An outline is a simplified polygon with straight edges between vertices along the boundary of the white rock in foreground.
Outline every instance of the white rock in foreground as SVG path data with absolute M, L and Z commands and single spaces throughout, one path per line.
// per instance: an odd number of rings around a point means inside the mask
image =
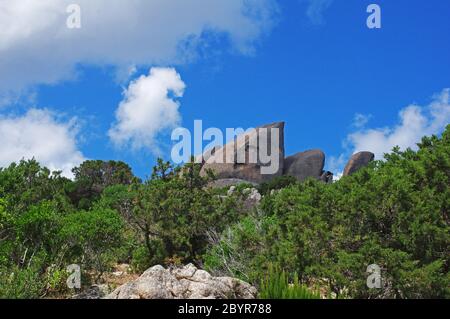
M 252 299 L 256 298 L 257 292 L 256 288 L 247 283 L 235 278 L 227 277 L 213 277 L 206 271 L 197 269 L 193 264 L 188 264 L 182 268 L 166 269 L 159 265 L 151 268 L 146 271 L 137 279 L 121 286 L 104 298 L 109 299 Z

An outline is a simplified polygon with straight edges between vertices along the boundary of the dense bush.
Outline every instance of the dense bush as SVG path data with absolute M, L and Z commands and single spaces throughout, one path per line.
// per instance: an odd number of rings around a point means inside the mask
M 269 194 L 273 190 L 279 190 L 298 183 L 298 179 L 292 176 L 279 176 L 277 177 L 276 177 L 270 181 L 262 183 L 258 186 L 258 190 L 260 194 L 265 195 Z
M 89 209 L 92 205 L 102 194 L 107 187 L 115 185 L 129 185 L 138 179 L 132 174 L 131 168 L 126 164 L 122 162 L 110 161 L 106 162 L 97 160 L 98 161 L 86 161 L 79 166 L 73 169 L 73 173 L 75 178 L 73 183 L 66 183 L 65 192 L 75 206 L 82 209 Z
M 161 263 L 168 259 L 175 259 L 179 258 L 184 262 L 201 263 L 200 257 L 204 254 L 208 243 L 207 238 L 209 232 L 221 232 L 226 224 L 230 224 L 237 217 L 237 207 L 232 200 L 215 196 L 212 190 L 205 185 L 211 180 L 200 176 L 200 168 L 198 164 L 188 164 L 181 170 L 175 169 L 168 163 L 159 162 L 158 166 L 155 167 L 152 178 L 143 184 L 135 185 L 133 204 L 131 209 L 123 214 L 124 218 L 132 225 L 142 239 L 151 261 Z
M 107 269 L 108 261 L 114 261 L 115 257 L 110 254 L 114 252 L 114 249 L 119 247 L 122 242 L 122 231 L 123 227 L 122 220 L 116 211 L 110 209 L 94 208 L 90 211 L 81 211 L 68 214 L 63 220 L 58 236 L 65 247 L 65 258 L 73 263 L 82 264 L 90 269 L 96 270 L 100 274 Z
M 123 221 L 116 210 L 90 203 L 91 208 L 87 211 L 80 210 L 66 194 L 66 190 L 76 183 L 60 176 L 59 172 L 51 173 L 45 168 L 41 168 L 35 160 L 21 162 L 0 170 L 0 297 L 23 298 L 38 298 L 54 292 L 59 293 L 67 288 L 65 282 L 67 275 L 65 270 L 68 265 L 78 263 L 86 273 L 96 272 L 101 274 L 109 264 L 117 262 L 115 250 L 123 244 L 122 236 L 126 231 L 123 226 Z
M 69 293 L 65 285 L 67 265 L 79 263 L 84 276 L 95 280 L 117 263 L 130 263 L 138 273 L 156 264 L 170 265 L 191 262 L 216 274 L 236 276 L 259 287 L 261 298 L 306 298 L 317 296 L 305 287 L 314 287 L 333 297 L 366 298 L 450 298 L 449 252 L 450 242 L 449 222 L 450 192 L 450 125 L 442 136 L 424 138 L 416 151 L 394 149 L 386 158 L 332 184 L 311 180 L 300 183 L 290 177 L 282 177 L 259 186 L 260 193 L 264 195 L 261 203 L 256 209 L 244 204 L 243 189 L 251 185 L 241 185 L 231 196 L 224 190 L 213 190 L 207 187 L 213 176 L 200 176 L 200 165 L 192 163 L 178 169 L 159 159 L 150 178 L 144 182 L 133 176 L 129 167 L 121 162 L 89 161 L 74 169 L 75 179 L 71 180 L 40 166 L 35 160 L 25 161 L 0 169 L 0 298 L 34 298 Z M 366 284 L 367 266 L 377 264 L 381 269 L 382 289 L 369 289 Z
M 259 297 L 263 299 L 320 299 L 320 295 L 318 292 L 314 292 L 310 289 L 304 285 L 301 285 L 296 274 L 294 274 L 293 278 L 291 283 L 286 272 L 269 266 L 269 270 L 265 277 L 261 281 L 260 288 Z
M 25 268 L 14 266 L 9 268 L 1 267 L 0 270 L 0 298 L 19 299 L 33 299 L 41 297 L 45 289 L 46 284 L 44 281 L 44 277 L 40 275 L 40 270 L 34 266 Z
M 300 282 L 306 284 L 319 281 L 336 295 L 360 298 L 450 298 L 449 254 L 450 240 L 448 212 L 450 204 L 450 126 L 441 138 L 433 137 L 423 139 L 417 151 L 407 150 L 401 153 L 397 148 L 382 161 L 330 185 L 310 180 L 304 183 L 292 185 L 264 198 L 259 215 L 251 216 L 231 227 L 221 235 L 219 243 L 210 249 L 205 258 L 207 268 L 223 271 L 248 279 L 256 284 L 265 275 L 269 262 L 291 274 L 298 273 Z M 377 264 L 381 269 L 383 289 L 370 289 L 366 286 L 367 266 Z

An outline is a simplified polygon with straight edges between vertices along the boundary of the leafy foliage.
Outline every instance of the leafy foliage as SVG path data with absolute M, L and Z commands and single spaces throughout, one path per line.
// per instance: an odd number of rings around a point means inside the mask
M 245 278 L 255 283 L 266 273 L 269 262 L 289 273 L 298 273 L 300 282 L 306 284 L 319 281 L 338 297 L 371 298 L 450 298 L 450 283 L 448 253 L 450 245 L 449 221 L 450 175 L 450 125 L 440 138 L 435 136 L 423 138 L 418 151 L 408 150 L 401 152 L 397 148 L 382 161 L 330 185 L 310 180 L 300 184 L 294 184 L 264 198 L 258 215 L 250 216 L 231 227 L 222 234 L 217 245 L 211 248 L 205 256 L 206 267 Z M 373 264 L 381 266 L 383 289 L 369 289 L 366 284 L 367 266 Z M 240 247 L 246 247 L 244 252 Z
M 292 280 L 292 283 L 290 283 L 288 276 L 285 271 L 281 271 L 272 267 L 269 267 L 269 271 L 265 278 L 261 280 L 259 297 L 263 299 L 320 299 L 320 294 L 312 291 L 307 287 L 299 283 L 298 277 L 295 273 Z
M 86 161 L 72 170 L 74 174 L 75 178 L 74 182 L 66 185 L 65 191 L 73 204 L 82 209 L 89 209 L 94 202 L 99 198 L 105 188 L 114 185 L 130 185 L 136 178 L 133 174 L 130 167 L 126 164 L 122 162 L 108 161 L 109 162 L 98 161 Z
M 210 188 L 205 187 L 209 181 L 209 178 L 200 176 L 200 165 L 193 163 L 187 164 L 182 170 L 174 169 L 170 164 L 159 161 L 159 165 L 155 168 L 151 179 L 141 185 L 135 185 L 135 196 L 133 202 L 133 209 L 127 212 L 124 218 L 133 226 L 143 239 L 151 261 L 162 263 L 164 259 L 178 257 L 187 262 L 199 262 L 199 258 L 205 251 L 207 244 L 206 236 L 209 230 L 221 231 L 224 224 L 228 224 L 235 218 L 236 210 L 232 200 L 222 200 L 219 196 L 214 196 Z
M 70 214 L 65 217 L 59 232 L 59 237 L 66 247 L 65 255 L 69 257 L 72 263 L 83 263 L 88 267 L 93 268 L 101 273 L 106 269 L 105 265 L 108 257 L 107 253 L 120 245 L 122 241 L 122 220 L 116 211 L 110 209 L 94 208 L 90 211 L 81 211 Z
M 290 177 L 281 177 L 257 187 L 264 198 L 257 208 L 244 205 L 243 189 L 251 185 L 240 185 L 231 196 L 224 190 L 215 190 L 208 187 L 213 178 L 212 174 L 202 175 L 199 164 L 189 163 L 182 167 L 175 167 L 159 159 L 149 179 L 144 182 L 134 176 L 128 166 L 121 162 L 88 161 L 73 170 L 75 180 L 70 180 L 39 165 L 35 160 L 23 161 L 0 169 L 0 298 L 36 298 L 58 293 L 69 293 L 65 287 L 66 265 L 79 263 L 85 276 L 98 277 L 116 263 L 127 262 L 140 272 L 156 264 L 169 265 L 192 262 L 218 275 L 233 275 L 258 286 L 262 298 L 314 298 L 318 295 L 304 287 L 317 287 L 334 297 L 359 298 L 450 298 L 449 256 L 450 238 L 449 218 L 450 196 L 450 125 L 442 136 L 424 137 L 416 151 L 408 149 L 402 152 L 397 148 L 380 161 L 332 184 L 311 180 L 300 183 Z M 369 289 L 366 284 L 367 266 L 373 264 L 380 265 L 383 289 Z
M 265 195 L 269 194 L 273 190 L 279 190 L 298 183 L 298 179 L 292 176 L 288 176 L 282 175 L 284 176 L 280 176 L 276 177 L 270 181 L 266 182 L 263 183 L 259 185 L 258 190 L 260 194 Z
M 43 281 L 43 277 L 40 277 L 39 270 L 33 267 L 23 268 L 15 266 L 8 269 L 4 267 L 0 268 L 0 298 L 17 299 L 34 299 L 40 297 L 45 287 L 45 283 Z

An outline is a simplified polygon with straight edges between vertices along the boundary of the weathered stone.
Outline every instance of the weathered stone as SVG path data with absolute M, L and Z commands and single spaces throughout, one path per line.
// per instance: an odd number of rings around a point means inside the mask
M 285 159 L 284 168 L 284 175 L 288 175 L 296 177 L 299 181 L 303 181 L 310 177 L 318 179 L 321 179 L 325 162 L 325 154 L 320 150 L 308 150 L 310 151 L 301 152 L 294 155 L 290 156 Z
M 251 131 L 237 137 L 232 141 L 220 148 L 215 148 L 214 154 L 205 160 L 201 171 L 201 175 L 205 176 L 207 170 L 212 170 L 218 179 L 240 179 L 255 183 L 261 183 L 269 180 L 276 176 L 282 175 L 284 162 L 284 122 L 280 122 L 259 127 Z M 267 151 L 275 161 L 269 163 L 265 163 L 260 156 L 261 143 L 268 143 Z M 276 132 L 271 129 L 278 129 L 278 135 L 277 139 L 278 145 L 277 149 L 272 150 L 270 146 L 271 144 L 271 132 Z M 273 173 L 268 174 L 261 170 L 266 169 L 271 166 L 276 168 Z M 265 130 L 267 133 L 267 139 L 263 138 L 262 134 Z M 240 154 L 244 154 L 241 159 Z
M 256 298 L 257 290 L 249 284 L 237 279 L 229 277 L 213 277 L 208 272 L 198 269 L 193 265 L 189 264 L 182 268 L 169 269 L 165 269 L 161 266 L 155 266 L 149 269 L 145 272 L 137 279 L 119 287 L 113 292 L 106 297 L 106 299 L 230 299 L 252 299 Z
M 347 176 L 351 175 L 360 169 L 367 166 L 370 162 L 374 160 L 375 155 L 373 153 L 369 152 L 360 152 L 353 155 L 345 167 L 343 175 Z

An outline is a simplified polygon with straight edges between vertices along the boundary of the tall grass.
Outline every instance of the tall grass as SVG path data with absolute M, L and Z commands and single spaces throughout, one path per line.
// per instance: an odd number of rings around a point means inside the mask
M 295 273 L 292 282 L 289 282 L 289 277 L 284 270 L 281 270 L 277 268 L 270 266 L 267 276 L 261 280 L 259 296 L 262 299 L 320 299 L 320 294 L 309 289 L 307 286 L 300 284 L 297 273 L 296 275 Z

